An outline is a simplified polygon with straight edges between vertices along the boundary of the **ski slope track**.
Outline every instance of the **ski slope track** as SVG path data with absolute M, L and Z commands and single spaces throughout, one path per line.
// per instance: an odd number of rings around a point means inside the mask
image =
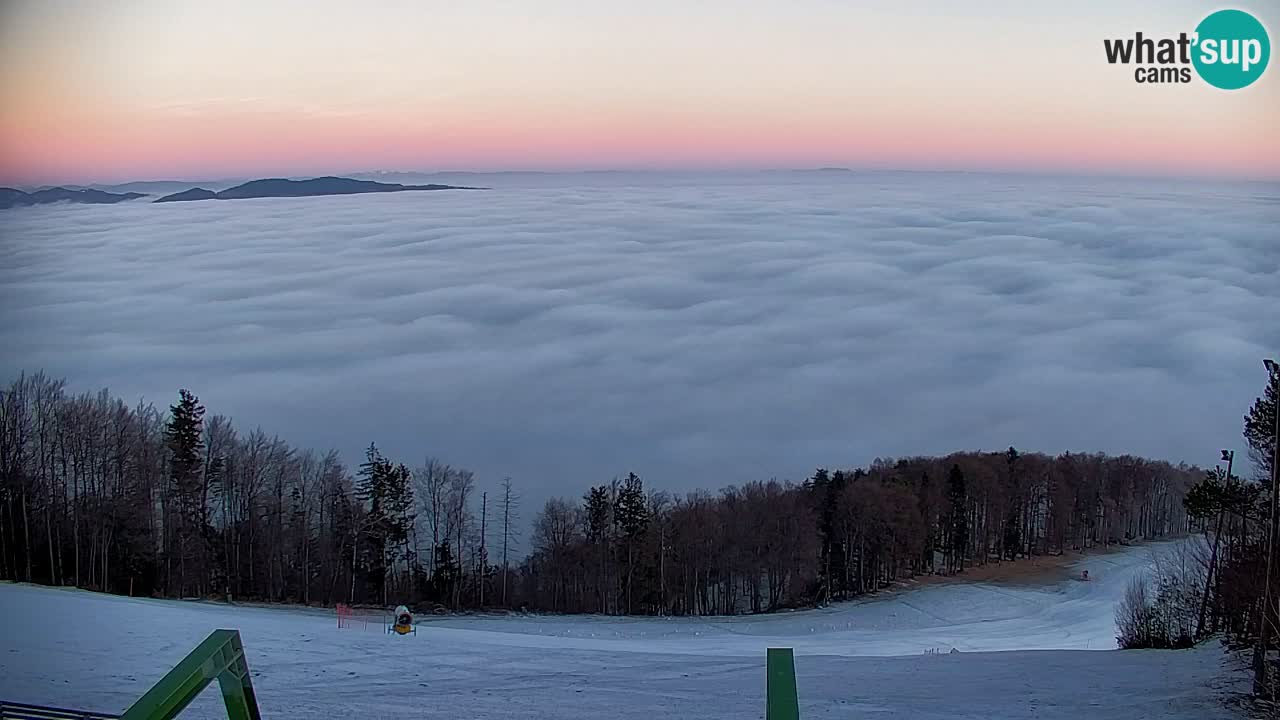
M 377 623 L 338 630 L 331 611 L 140 599 L 20 585 L 0 585 L 0 698 L 120 713 L 215 628 L 238 628 L 242 635 L 262 712 L 265 718 L 531 718 L 762 718 L 764 703 L 764 657 L 767 646 L 795 647 L 802 718 L 1087 718 L 1091 720 L 1149 718 L 1197 719 L 1238 717 L 1223 699 L 1238 690 L 1242 676 L 1214 643 L 1189 651 L 1115 651 L 1114 608 L 1130 579 L 1169 545 L 1153 545 L 1086 557 L 1067 571 L 1074 577 L 1087 568 L 1092 580 L 1063 579 L 1043 584 L 941 583 L 816 610 L 733 618 L 634 618 L 543 616 L 427 617 L 413 636 L 387 636 Z M 224 717 L 216 689 L 209 689 L 183 715 L 192 718 Z

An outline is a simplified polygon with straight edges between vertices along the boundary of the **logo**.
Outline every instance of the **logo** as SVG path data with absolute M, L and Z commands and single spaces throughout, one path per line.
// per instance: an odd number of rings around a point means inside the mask
M 1133 75 L 1135 82 L 1146 84 L 1171 83 L 1191 83 L 1194 72 L 1205 82 L 1214 87 L 1225 90 L 1241 89 L 1254 83 L 1265 72 L 1270 56 L 1270 40 L 1265 28 L 1253 15 L 1240 10 L 1228 9 L 1214 12 L 1200 21 L 1193 33 L 1181 33 L 1175 38 L 1151 38 L 1138 31 L 1132 39 L 1103 39 L 1107 61 L 1111 64 L 1137 65 Z

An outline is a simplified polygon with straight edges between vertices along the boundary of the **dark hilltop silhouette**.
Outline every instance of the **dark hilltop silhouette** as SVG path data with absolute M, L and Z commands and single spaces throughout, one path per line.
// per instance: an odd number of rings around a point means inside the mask
M 220 200 L 283 197 L 297 197 L 414 191 L 447 190 L 477 190 L 486 188 L 445 185 L 441 184 L 411 185 L 395 184 L 336 177 L 322 177 L 306 180 L 272 179 L 254 180 L 217 192 L 201 188 L 194 188 L 159 198 L 153 202 L 177 202 L 215 199 Z
M 90 204 L 112 204 L 144 197 L 143 193 L 112 193 L 94 189 L 69 189 L 62 187 L 53 187 L 30 192 L 26 192 L 12 188 L 0 188 L 0 209 L 63 202 Z
M 481 190 L 486 188 L 439 184 L 407 185 L 329 176 L 303 180 L 277 179 L 264 179 L 254 180 L 219 191 L 196 187 L 160 197 L 153 202 L 172 202 L 283 197 L 298 197 L 415 191 L 446 190 Z M 133 192 L 119 193 L 85 187 L 66 187 L 58 186 L 28 192 L 14 188 L 0 187 L 0 209 L 63 202 L 87 204 L 112 204 L 147 197 L 146 193 Z
M 200 200 L 217 199 L 218 195 L 215 191 L 197 187 L 162 197 L 152 202 L 175 202 Z

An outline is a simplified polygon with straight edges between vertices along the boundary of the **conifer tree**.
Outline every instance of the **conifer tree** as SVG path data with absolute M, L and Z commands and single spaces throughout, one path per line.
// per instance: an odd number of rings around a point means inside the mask
M 204 556 L 203 547 L 192 548 L 197 543 L 203 544 L 206 526 L 205 509 L 200 499 L 203 441 L 203 418 L 205 409 L 190 391 L 181 388 L 179 401 L 170 407 L 170 418 L 165 427 L 164 436 L 169 462 L 169 510 L 166 516 L 166 529 L 171 543 L 176 542 L 176 553 L 179 563 L 179 577 L 177 589 L 180 596 L 188 591 L 188 571 L 197 558 L 191 555 Z M 169 581 L 172 585 L 172 566 L 170 557 Z
M 625 586 L 627 613 L 632 613 L 632 590 L 635 574 L 636 554 L 649 525 L 649 517 L 648 506 L 641 479 L 633 473 L 629 473 L 618 492 L 615 511 L 615 520 L 625 552 L 626 559 Z
M 1272 372 L 1268 383 L 1262 396 L 1257 398 L 1244 418 L 1244 435 L 1249 446 L 1249 454 L 1255 466 L 1258 480 L 1265 488 L 1269 488 L 1276 456 L 1275 439 L 1276 417 L 1277 410 L 1280 405 L 1280 373 Z

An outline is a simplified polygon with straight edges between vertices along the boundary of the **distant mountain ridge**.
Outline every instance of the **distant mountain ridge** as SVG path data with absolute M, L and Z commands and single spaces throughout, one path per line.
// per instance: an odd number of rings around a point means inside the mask
M 161 197 L 153 202 L 175 202 L 217 199 L 219 193 L 203 188 L 195 187 L 187 190 Z
M 69 189 L 96 189 L 115 193 L 138 192 L 158 197 L 195 187 L 203 187 L 215 190 L 224 189 L 245 182 L 247 177 L 224 179 L 212 179 L 196 181 L 186 180 L 166 180 L 132 181 L 120 183 L 100 183 L 76 185 L 63 185 Z
M 0 188 L 0 209 L 16 207 L 64 202 L 87 204 L 112 204 L 144 197 L 144 193 L 112 193 L 94 189 L 69 189 L 62 187 L 52 187 L 30 192 L 26 192 L 12 188 Z
M 414 191 L 449 190 L 479 190 L 484 188 L 438 184 L 410 185 L 328 176 L 304 180 L 294 180 L 279 178 L 253 180 L 218 192 L 196 187 L 180 192 L 164 196 L 154 201 L 158 203 L 206 200 L 222 200 L 283 197 L 305 197 L 354 194 Z

